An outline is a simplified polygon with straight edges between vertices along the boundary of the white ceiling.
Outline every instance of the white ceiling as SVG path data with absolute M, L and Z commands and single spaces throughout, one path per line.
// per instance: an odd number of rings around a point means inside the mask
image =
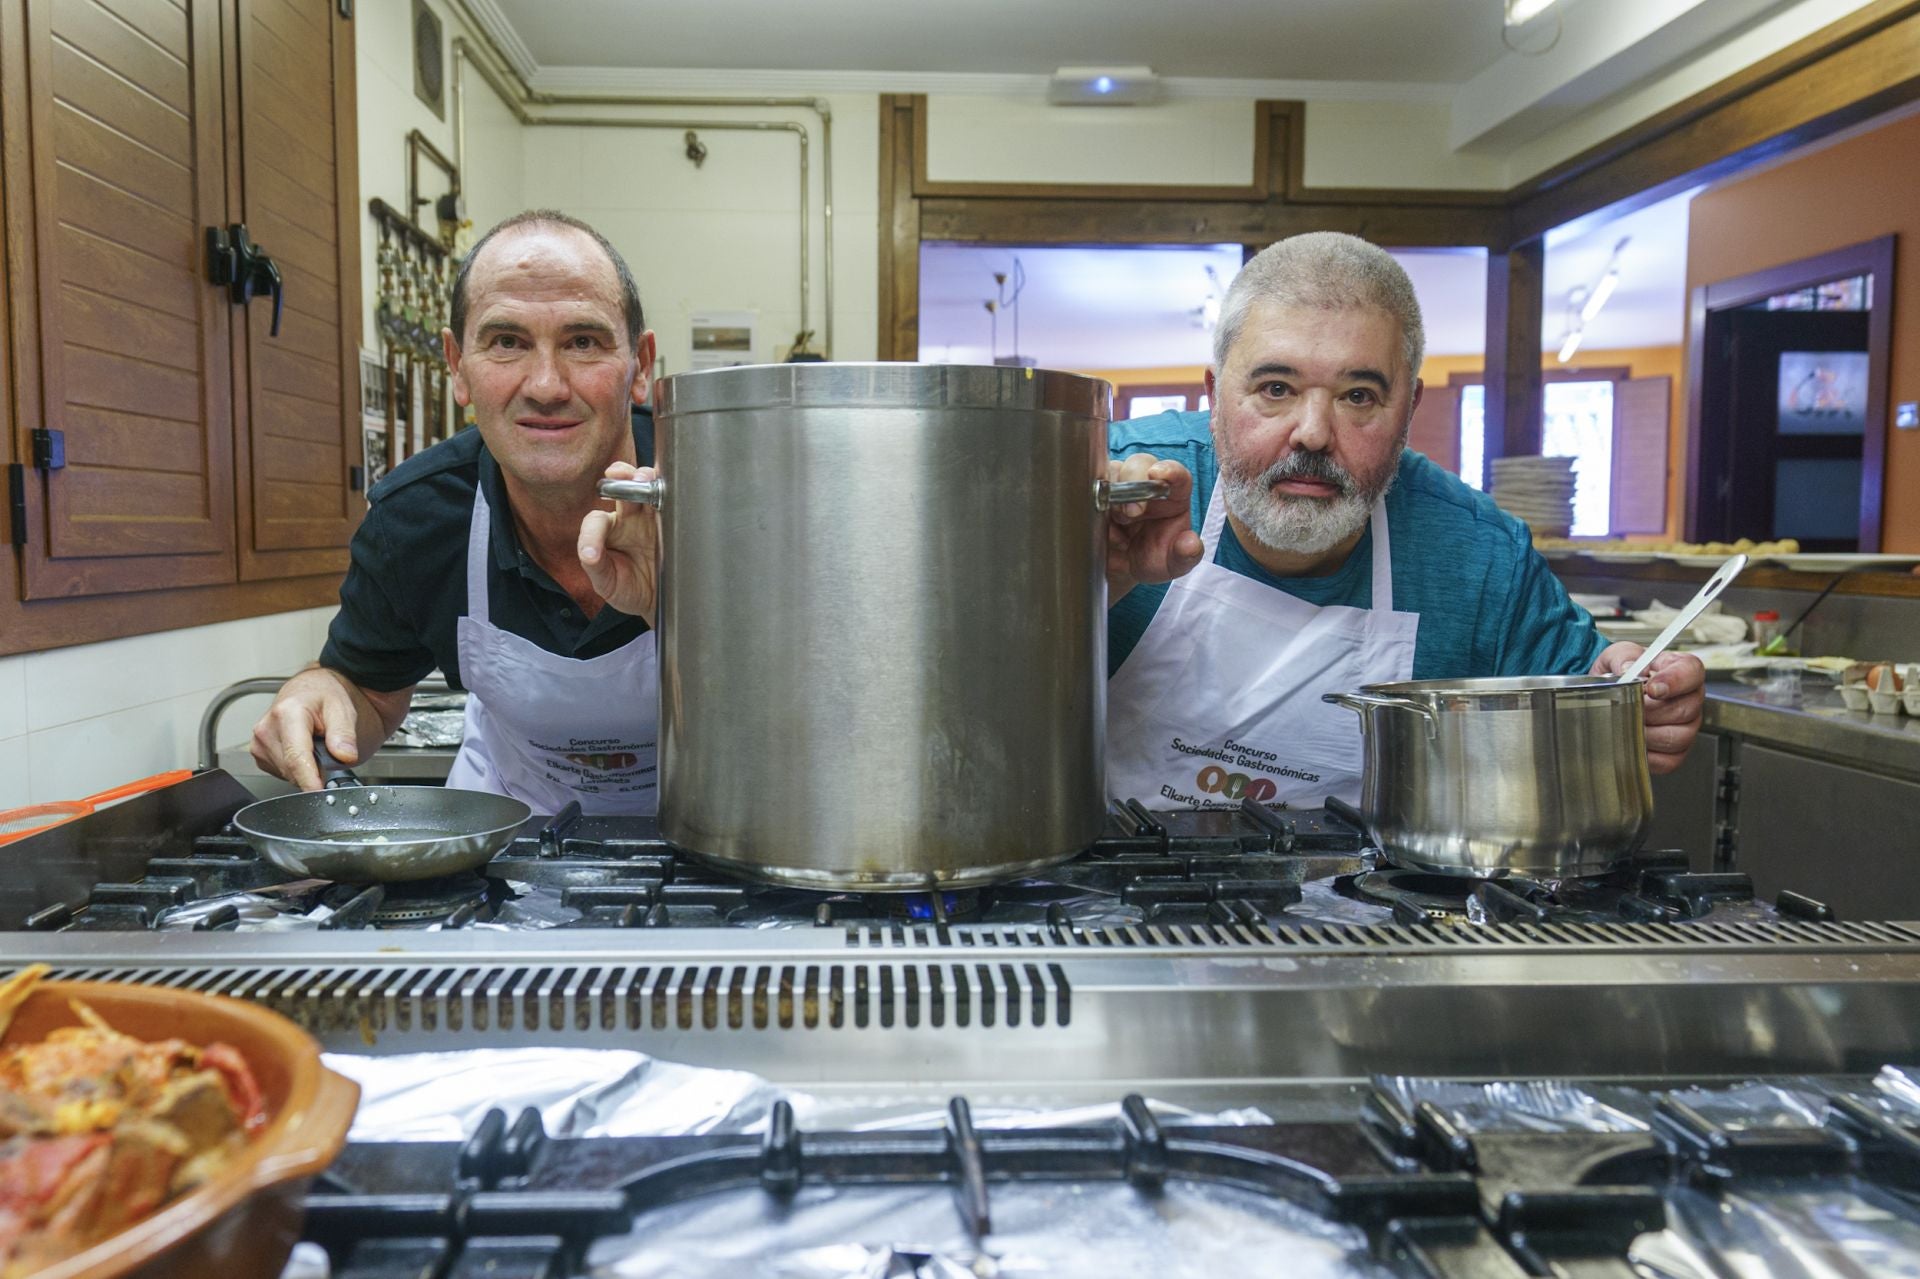
M 666 3 L 650 0 L 492 0 L 537 64 L 554 66 L 930 72 L 1047 73 L 1061 66 L 1150 65 L 1159 75 L 1185 77 L 1460 83 L 1501 58 L 1501 0 L 1046 0 L 808 0 L 712 0 L 708 3 Z

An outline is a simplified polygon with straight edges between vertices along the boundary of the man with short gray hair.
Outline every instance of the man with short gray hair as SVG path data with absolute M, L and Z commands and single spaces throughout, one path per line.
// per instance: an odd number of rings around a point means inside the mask
M 1418 397 L 1425 331 L 1411 281 L 1388 253 L 1352 235 L 1313 232 L 1274 244 L 1244 265 L 1224 300 L 1205 382 L 1209 409 L 1114 423 L 1110 437 L 1110 478 L 1169 480 L 1170 498 L 1117 510 L 1110 548 L 1108 792 L 1162 809 L 1235 807 L 1242 797 L 1318 805 L 1329 795 L 1358 800 L 1362 742 L 1351 712 L 1323 704 L 1321 695 L 1399 679 L 1621 672 L 1642 650 L 1635 644 L 1606 645 L 1532 547 L 1526 526 L 1405 444 Z M 1650 768 L 1663 773 L 1678 766 L 1699 729 L 1705 672 L 1696 657 L 1667 653 L 1649 670 L 1646 715 Z

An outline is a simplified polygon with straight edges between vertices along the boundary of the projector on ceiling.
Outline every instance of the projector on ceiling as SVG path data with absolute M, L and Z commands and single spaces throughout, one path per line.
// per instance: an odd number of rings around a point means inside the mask
M 1159 102 L 1163 96 L 1162 84 L 1148 66 L 1111 68 L 1064 67 L 1057 70 L 1048 83 L 1048 101 L 1055 105 L 1093 105 L 1097 106 L 1148 105 Z

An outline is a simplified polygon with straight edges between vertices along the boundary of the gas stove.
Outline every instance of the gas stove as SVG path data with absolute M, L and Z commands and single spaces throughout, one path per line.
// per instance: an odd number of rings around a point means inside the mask
M 1802 1078 L 1729 1087 L 1518 1080 L 1473 1085 L 1395 1076 L 1348 1088 L 1302 1089 L 1257 1111 L 1195 1116 L 1130 1093 L 1113 1106 L 1008 1118 L 952 1097 L 937 1120 L 805 1131 L 784 1096 L 747 1121 L 712 1104 L 713 1130 L 614 1135 L 623 1113 L 601 1114 L 588 1135 L 551 1135 L 539 1109 L 487 1111 L 458 1141 L 354 1140 L 307 1197 L 305 1235 L 335 1276 L 705 1276 L 710 1274 L 1000 1276 L 1200 1275 L 1267 1272 L 1284 1255 L 1284 1273 L 1376 1279 L 1518 1279 L 1522 1275 L 1709 1277 L 1738 1273 L 1846 1275 L 1905 1273 L 1920 1242 L 1920 1132 L 1909 1072 L 1894 1068 L 1875 1078 Z M 698 1075 L 674 1080 L 675 1096 L 699 1091 Z
M 1774 905 L 1756 902 L 1747 876 L 1693 872 L 1682 853 L 1648 852 L 1607 876 L 1553 883 L 1516 876 L 1486 881 L 1397 867 L 1369 845 L 1357 814 L 1346 808 L 1276 810 L 1247 799 L 1237 811 L 1153 813 L 1135 801 L 1114 806 L 1106 831 L 1088 852 L 1036 876 L 982 888 L 922 893 L 830 893 L 757 883 L 676 850 L 648 817 L 537 817 L 481 872 L 386 886 L 297 879 L 265 862 L 230 828 L 194 836 L 147 859 L 138 878 L 91 883 L 71 896 L 39 906 L 19 921 L 26 931 L 262 931 L 628 929 L 927 929 L 939 940 L 956 929 L 1038 926 L 1059 937 L 1133 928 L 1238 930 L 1251 936 L 1304 925 L 1473 927 L 1499 923 L 1762 922 L 1779 917 L 1830 921 L 1826 907 L 1789 892 Z
M 332 1052 L 384 1063 L 426 1053 L 425 1092 L 446 1092 L 448 1062 L 470 1053 L 488 1104 L 520 1109 L 495 1054 L 573 1052 L 753 1076 L 851 1112 L 899 1103 L 946 1107 L 931 1131 L 847 1131 L 775 1111 L 753 1132 L 577 1137 L 505 1111 L 450 1141 L 395 1142 L 362 1132 L 309 1198 L 308 1239 L 335 1278 L 396 1275 L 1019 1274 L 1125 1273 L 1253 1273 L 1277 1255 L 1324 1275 L 1624 1275 L 1659 1227 L 1708 1258 L 1763 1249 L 1783 1219 L 1905 1224 L 1920 1122 L 1834 1104 L 1826 1117 L 1735 1129 L 1674 1092 L 1763 1075 L 1847 1078 L 1920 1059 L 1920 922 L 1835 920 L 1813 902 L 1757 902 L 1746 880 L 1655 852 L 1596 880 L 1469 882 L 1392 867 L 1338 809 L 1159 814 L 1122 804 L 1094 849 L 1041 875 L 964 894 L 821 894 L 748 882 L 678 853 L 644 820 L 534 821 L 480 874 L 406 886 L 294 881 L 260 861 L 225 827 L 247 793 L 216 771 L 11 845 L 9 893 L 0 894 L 0 970 L 45 961 L 59 978 L 143 982 L 249 999 L 288 1015 Z M 1624 1132 L 1480 1130 L 1460 1098 L 1373 1078 L 1496 1081 L 1492 1110 L 1523 1112 L 1581 1078 L 1657 1091 L 1643 1126 Z M 914 1193 L 920 1205 L 873 1239 L 832 1216 L 868 1192 Z M 791 1227 L 765 1254 L 715 1254 L 761 1230 Z M 1013 1129 L 973 1118 L 1018 1108 L 1043 1116 Z M 1235 1119 L 1172 1121 L 1140 1099 Z M 800 1209 L 826 1205 L 828 1221 L 808 1236 Z M 1089 1105 L 1112 1117 L 1094 1125 L 1060 1112 Z M 673 1113 L 701 1112 L 699 1099 L 675 1090 Z

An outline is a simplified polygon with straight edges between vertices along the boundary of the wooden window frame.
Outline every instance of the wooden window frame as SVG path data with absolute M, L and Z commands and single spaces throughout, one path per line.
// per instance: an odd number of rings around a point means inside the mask
M 1114 416 L 1117 421 L 1129 416 L 1124 410 L 1136 397 L 1167 397 L 1175 395 L 1185 396 L 1188 412 L 1197 407 L 1198 399 L 1206 394 L 1204 381 L 1183 383 L 1128 384 L 1114 388 Z

